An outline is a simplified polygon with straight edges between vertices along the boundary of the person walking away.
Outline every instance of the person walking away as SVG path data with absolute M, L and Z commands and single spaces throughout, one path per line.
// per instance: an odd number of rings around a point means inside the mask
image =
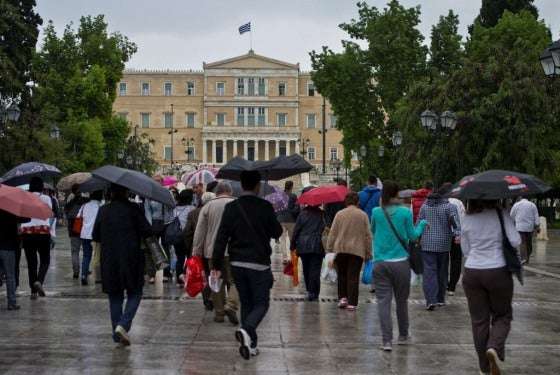
M 0 234 L 0 262 L 3 266 L 3 271 L 6 277 L 7 301 L 7 310 L 19 310 L 20 308 L 16 300 L 16 253 L 20 246 L 19 241 L 18 224 L 30 221 L 30 219 L 18 217 L 4 210 L 0 210 Z
M 288 198 L 288 207 L 284 210 L 278 212 L 277 215 L 278 221 L 282 224 L 283 232 L 280 241 L 280 246 L 283 259 L 283 263 L 287 263 L 291 259 L 290 250 L 291 245 L 288 243 L 293 236 L 295 223 L 298 217 L 300 210 L 297 201 L 297 196 L 293 192 L 293 181 L 285 181 L 285 187 L 284 191 Z
M 69 238 L 70 238 L 73 278 L 78 280 L 80 271 L 80 250 L 82 243 L 80 237 L 80 233 L 73 232 L 74 221 L 78 216 L 80 209 L 88 200 L 79 192 L 79 184 L 74 184 L 71 189 L 71 195 L 67 198 L 71 198 L 65 203 L 64 211 L 67 221 Z
M 419 213 L 421 208 L 427 199 L 430 194 L 432 194 L 434 187 L 433 183 L 431 181 L 427 181 L 424 185 L 424 187 L 420 189 L 413 193 L 412 198 L 412 205 L 413 219 L 415 224 L 417 222 Z
M 208 260 L 210 270 L 214 268 L 212 259 L 214 250 L 214 246 L 226 205 L 234 200 L 232 196 L 232 186 L 227 182 L 223 181 L 218 183 L 215 189 L 216 193 L 216 198 L 206 203 L 200 212 L 194 236 L 193 247 L 193 255 L 198 255 Z M 215 313 L 214 321 L 220 323 L 224 322 L 226 315 L 231 324 L 239 325 L 237 314 L 239 302 L 239 297 L 235 287 L 228 255 L 226 254 L 221 264 L 220 272 L 223 282 L 218 292 L 211 291 L 211 296 Z M 226 297 L 226 286 L 228 292 Z
M 193 251 L 193 246 L 194 236 L 196 229 L 200 212 L 203 206 L 210 201 L 215 198 L 215 194 L 212 192 L 207 192 L 203 194 L 199 205 L 188 214 L 186 224 L 183 233 L 186 257 L 191 258 Z M 213 311 L 213 304 L 211 298 L 211 288 L 207 284 L 202 291 L 203 303 L 207 311 Z M 203 257 L 203 263 L 206 276 L 210 274 L 209 260 Z
M 293 235 L 290 241 L 290 251 L 296 251 L 302 261 L 303 269 L 303 273 L 309 301 L 317 301 L 320 293 L 321 275 L 322 262 L 325 255 L 325 251 L 322 244 L 322 234 L 326 224 L 324 212 L 317 206 L 306 206 L 299 215 L 296 221 L 293 231 Z
M 462 270 L 462 261 L 463 259 L 460 241 L 456 241 L 455 238 L 452 238 L 450 254 L 449 271 L 449 280 L 447 288 L 449 297 L 455 295 L 456 286 L 460 278 Z M 461 200 L 454 198 L 448 198 L 449 203 L 453 205 L 457 211 L 459 228 L 461 226 L 461 222 L 466 212 L 463 202 Z M 453 185 L 449 182 L 442 185 L 442 189 L 449 193 L 451 190 Z
M 467 212 L 462 222 L 461 242 L 464 255 L 466 259 L 462 282 L 468 304 L 471 319 L 474 344 L 478 357 L 481 374 L 489 374 L 496 375 L 501 373 L 498 360 L 505 361 L 505 343 L 511 327 L 512 316 L 513 281 L 511 273 L 506 267 L 506 262 L 504 257 L 503 238 L 499 215 L 501 214 L 507 238 L 514 248 L 520 247 L 522 240 L 513 221 L 507 211 L 499 209 L 498 201 L 490 201 L 472 200 L 467 202 Z
M 236 338 L 240 344 L 239 352 L 243 358 L 249 360 L 250 356 L 258 354 L 258 339 L 256 330 L 267 312 L 270 304 L 270 290 L 273 285 L 273 277 L 271 269 L 271 258 L 272 250 L 270 244 L 271 239 L 278 239 L 282 233 L 282 228 L 277 218 L 271 203 L 258 197 L 260 186 L 261 176 L 258 171 L 242 171 L 241 176 L 242 196 L 226 205 L 215 243 L 212 262 L 214 276 L 219 277 L 223 266 L 226 248 L 228 249 L 232 272 L 241 303 L 241 326 L 236 332 Z
M 432 311 L 438 306 L 444 306 L 448 280 L 449 262 L 449 253 L 451 249 L 451 242 L 460 242 L 460 227 L 458 215 L 456 208 L 443 196 L 446 192 L 445 188 L 441 188 L 438 192 L 430 194 L 426 202 L 422 207 L 419 214 L 418 219 L 427 221 L 428 225 L 421 238 L 422 257 L 424 266 L 423 281 L 423 286 L 427 310 Z
M 368 184 L 359 193 L 359 206 L 366 214 L 370 219 L 373 208 L 380 206 L 379 205 L 381 194 L 381 190 L 378 186 L 378 180 L 376 176 L 371 175 L 368 179 Z
M 144 281 L 144 254 L 140 246 L 141 241 L 153 235 L 151 228 L 138 204 L 128 201 L 128 190 L 121 186 L 113 184 L 111 188 L 111 202 L 103 206 L 99 210 L 92 234 L 93 240 L 101 244 L 101 259 L 102 289 L 104 293 L 108 294 L 112 324 L 113 340 L 125 346 L 130 345 L 129 332 L 135 315 L 141 301 Z M 126 303 L 123 311 L 124 295 L 126 290 Z
M 371 222 L 371 229 L 374 239 L 374 249 L 375 259 L 374 276 L 378 306 L 378 313 L 382 334 L 382 344 L 381 349 L 385 351 L 392 351 L 393 333 L 393 326 L 391 314 L 392 296 L 395 295 L 396 311 L 399 333 L 397 345 L 406 345 L 409 341 L 409 330 L 408 301 L 410 290 L 410 268 L 408 250 L 402 245 L 416 240 L 421 236 L 426 226 L 426 221 L 422 220 L 414 227 L 412 211 L 398 199 L 399 186 L 394 181 L 385 181 L 382 199 L 382 206 L 374 209 Z
M 189 213 L 195 209 L 195 208 L 192 204 L 194 194 L 192 189 L 185 189 L 178 194 L 177 206 L 174 211 L 174 217 L 179 219 L 181 231 L 183 232 L 187 224 Z M 177 286 L 180 287 L 184 286 L 184 263 L 187 256 L 187 250 L 185 242 L 182 239 L 180 242 L 173 245 L 177 259 L 175 270 L 176 276 Z
M 146 218 L 151 225 L 155 237 L 160 241 L 165 233 L 166 227 L 172 222 L 174 218 L 172 209 L 159 202 L 147 199 L 144 199 L 144 206 Z M 163 271 L 163 282 L 168 282 L 172 277 L 169 265 Z M 148 277 L 149 275 L 149 281 L 152 285 L 155 280 L 155 268 L 150 267 Z M 162 245 L 164 251 L 168 259 L 171 259 L 170 255 L 170 246 Z
M 334 218 L 339 211 L 343 210 L 346 206 L 345 202 L 335 202 L 326 204 L 324 209 L 325 213 L 326 222 L 326 226 L 330 228 L 334 219 Z M 336 182 L 337 185 L 347 187 L 347 181 L 343 179 L 338 179 Z
M 56 231 L 57 223 L 59 215 L 59 203 L 56 194 L 55 190 L 47 188 L 45 192 L 50 198 L 51 200 L 53 215 L 49 220 L 50 231 L 51 239 L 51 250 L 54 249 L 55 245 Z
M 93 227 L 103 198 L 103 191 L 95 191 L 90 196 L 90 201 L 84 204 L 81 209 L 81 215 L 83 219 L 83 223 L 80 237 L 82 241 L 83 256 L 82 260 L 81 277 L 81 283 L 83 286 L 88 285 L 88 277 L 90 273 L 90 265 L 92 258 L 93 251 L 92 238 Z
M 528 263 L 533 250 L 533 232 L 540 232 L 540 220 L 538 210 L 536 205 L 525 197 L 520 197 L 516 203 L 512 207 L 510 214 L 520 235 L 521 239 L 521 257 L 523 264 Z
M 28 266 L 29 284 L 31 291 L 31 300 L 36 299 L 38 295 L 44 298 L 45 294 L 43 286 L 50 262 L 51 239 L 50 232 L 49 220 L 32 219 L 28 222 L 21 224 L 20 228 L 22 243 Z M 46 204 L 52 209 L 52 202 L 49 196 L 42 193 L 44 189 L 43 179 L 34 176 L 30 182 L 28 191 L 35 194 Z M 39 264 L 36 257 L 39 256 Z
M 365 212 L 358 207 L 359 201 L 358 193 L 350 192 L 345 197 L 346 208 L 338 212 L 335 217 L 332 224 L 327 241 L 327 250 L 336 252 L 335 263 L 337 270 L 338 294 L 339 302 L 338 307 L 347 309 L 349 311 L 355 311 L 358 305 L 360 272 L 363 261 L 371 259 L 372 255 L 372 240 L 371 233 L 369 229 L 369 219 Z
M 200 205 L 201 205 L 202 197 L 204 193 L 204 186 L 202 183 L 198 183 L 192 186 L 194 195 L 193 198 L 193 205 L 196 207 Z

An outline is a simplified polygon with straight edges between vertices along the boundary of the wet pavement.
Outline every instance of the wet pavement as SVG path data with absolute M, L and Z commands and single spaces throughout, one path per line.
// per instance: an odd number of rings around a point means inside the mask
M 201 299 L 182 299 L 182 291 L 173 284 L 145 286 L 145 294 L 131 332 L 132 346 L 125 349 L 117 347 L 111 340 L 108 304 L 98 285 L 80 286 L 78 280 L 72 280 L 69 243 L 61 230 L 46 281 L 47 297 L 30 302 L 26 279 L 25 256 L 22 260 L 22 287 L 19 293 L 20 312 L 5 311 L 5 288 L 0 289 L 0 374 L 307 374 L 478 374 L 465 297 L 459 285 L 456 296 L 450 297 L 448 306 L 432 312 L 425 311 L 420 286 L 413 287 L 410 304 L 412 346 L 395 346 L 392 353 L 384 353 L 378 349 L 381 340 L 375 300 L 366 286 L 361 286 L 359 307 L 356 312 L 340 311 L 336 306 L 336 290 L 333 284 L 323 283 L 320 303 L 305 302 L 302 286 L 293 289 L 286 276 L 282 275 L 280 259 L 275 258 L 273 267 L 276 279 L 270 311 L 258 330 L 261 355 L 248 361 L 241 359 L 234 337 L 234 327 L 227 323 L 214 323 L 212 313 L 203 310 Z M 505 374 L 560 374 L 560 236 L 551 235 L 551 242 L 538 242 L 530 267 L 539 273 L 527 272 L 525 287 L 515 283 L 514 319 L 506 353 Z

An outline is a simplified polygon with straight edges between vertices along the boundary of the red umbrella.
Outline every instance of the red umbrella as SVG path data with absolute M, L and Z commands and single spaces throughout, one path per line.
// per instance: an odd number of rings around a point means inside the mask
M 298 203 L 304 205 L 317 206 L 323 204 L 338 202 L 343 202 L 348 192 L 348 188 L 344 186 L 336 185 L 327 185 L 325 186 L 321 186 L 310 190 L 302 194 L 298 199 Z
M 44 220 L 50 218 L 53 214 L 51 209 L 36 195 L 25 191 L 19 188 L 0 184 L 0 209 L 8 212 L 19 217 L 40 219 Z

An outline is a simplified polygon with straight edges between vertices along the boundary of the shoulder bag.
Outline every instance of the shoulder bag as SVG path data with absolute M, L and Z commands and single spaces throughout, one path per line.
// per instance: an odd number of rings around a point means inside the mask
M 384 213 L 386 219 L 393 233 L 403 247 L 409 254 L 409 260 L 410 266 L 414 273 L 419 274 L 423 274 L 423 262 L 420 251 L 419 247 L 413 242 L 406 243 L 398 233 L 388 213 L 384 207 L 382 209 Z
M 77 215 L 73 220 L 72 225 L 72 233 L 78 236 L 80 236 L 83 225 L 83 210 L 84 206 L 82 205 Z
M 524 283 L 523 270 L 519 253 L 511 244 L 508 237 L 505 229 L 504 220 L 500 209 L 496 209 L 500 222 L 503 240 L 503 251 L 507 269 L 516 276 L 521 285 L 525 284 Z

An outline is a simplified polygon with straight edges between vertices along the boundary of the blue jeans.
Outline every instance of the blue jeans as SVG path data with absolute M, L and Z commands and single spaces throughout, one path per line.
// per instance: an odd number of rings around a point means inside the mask
M 445 294 L 447 289 L 449 264 L 449 251 L 443 252 L 431 252 L 423 251 L 422 254 L 424 266 L 423 279 L 423 288 L 427 306 L 439 303 L 445 303 Z
M 15 266 L 16 252 L 9 250 L 0 250 L 0 260 L 3 265 L 3 269 L 6 274 L 6 278 L 7 298 L 9 306 L 16 304 L 16 289 L 15 270 Z
M 119 341 L 114 334 L 115 328 L 119 325 L 123 327 L 127 332 L 130 331 L 132 323 L 140 304 L 142 296 L 142 292 L 134 293 L 127 293 L 127 299 L 123 312 L 124 296 L 124 291 L 116 294 L 109 294 L 110 311 L 112 324 L 113 338 L 117 343 Z
M 83 256 L 82 261 L 82 279 L 87 279 L 89 272 L 90 265 L 92 258 L 93 247 L 92 246 L 92 240 L 88 239 L 82 239 Z

